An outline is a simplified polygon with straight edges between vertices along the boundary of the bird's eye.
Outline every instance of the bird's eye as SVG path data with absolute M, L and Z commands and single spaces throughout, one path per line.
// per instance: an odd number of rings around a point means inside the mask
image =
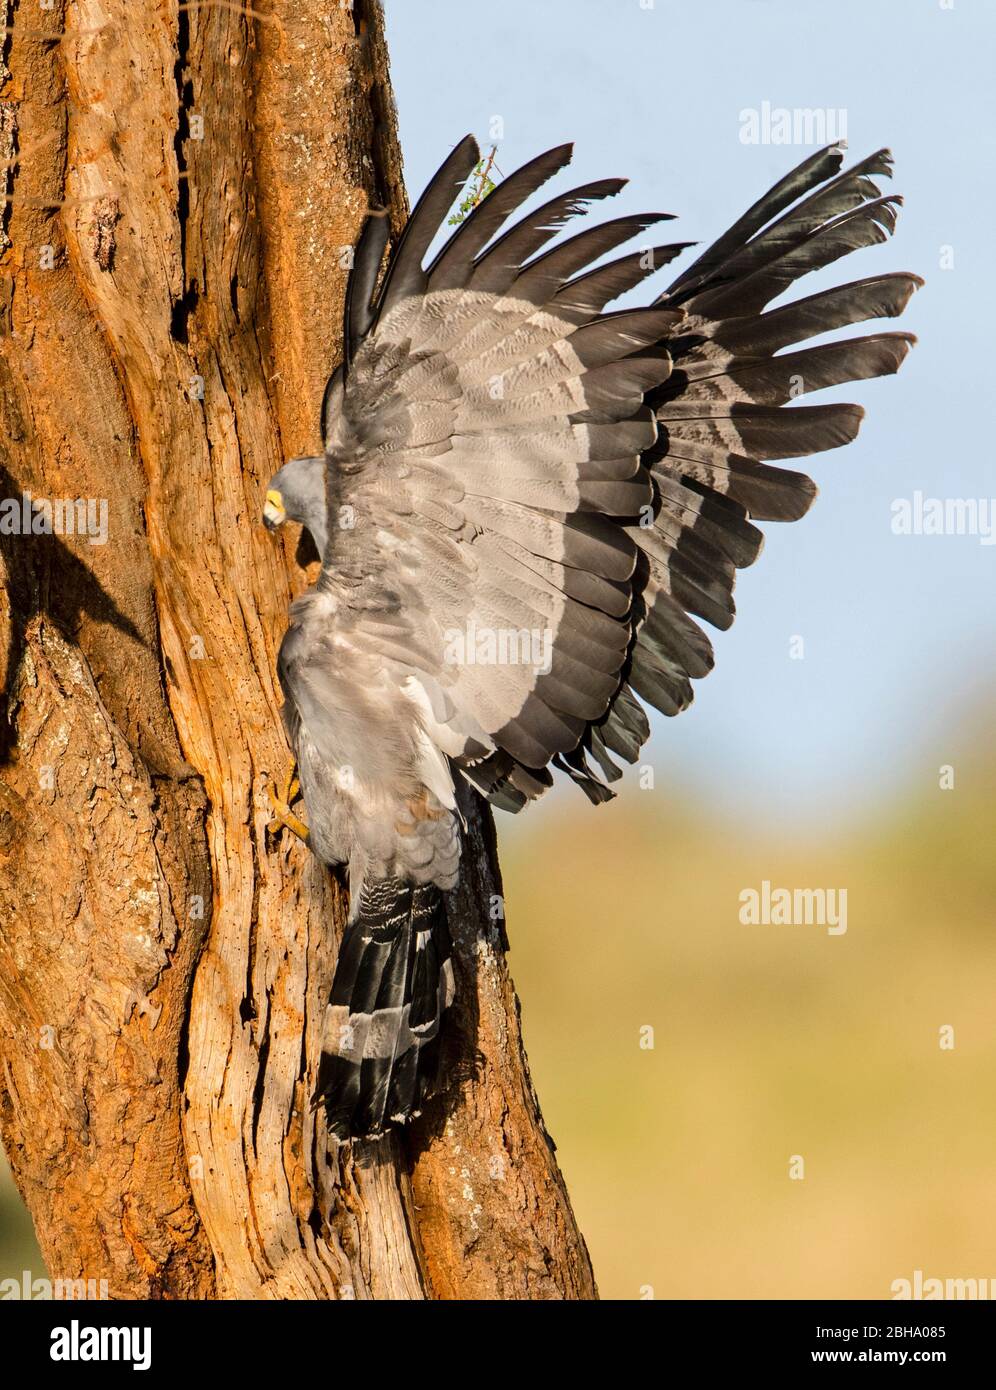
M 278 528 L 286 519 L 286 512 L 281 493 L 273 488 L 267 492 L 262 517 L 264 525 L 272 531 Z

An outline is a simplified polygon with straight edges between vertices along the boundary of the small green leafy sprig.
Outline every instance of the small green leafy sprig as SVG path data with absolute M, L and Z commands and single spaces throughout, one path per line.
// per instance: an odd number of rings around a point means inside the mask
M 462 223 L 478 204 L 493 191 L 496 185 L 491 176 L 492 168 L 500 173 L 495 164 L 497 146 L 492 146 L 488 154 L 477 163 L 470 177 L 468 191 L 459 204 L 457 210 L 448 218 L 448 225 L 454 226 Z

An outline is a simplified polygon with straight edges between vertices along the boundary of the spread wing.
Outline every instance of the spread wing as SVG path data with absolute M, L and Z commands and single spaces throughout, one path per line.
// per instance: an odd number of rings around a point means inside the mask
M 854 438 L 862 412 L 855 405 L 787 406 L 800 392 L 895 371 L 913 339 L 886 332 L 799 350 L 793 345 L 843 324 L 899 314 L 919 280 L 910 274 L 885 275 L 845 285 L 770 311 L 766 306 L 802 275 L 888 235 L 898 199 L 881 197 L 873 179 L 891 168 L 884 150 L 842 174 L 840 149 L 821 150 L 774 187 L 649 307 L 606 314 L 604 306 L 684 250 L 683 243 L 644 248 L 591 270 L 592 263 L 665 219 L 661 214 L 616 218 L 542 250 L 570 218 L 622 187 L 620 179 L 591 183 L 559 195 L 498 234 L 529 196 L 570 160 L 570 145 L 551 150 L 510 176 L 471 213 L 427 268 L 427 249 L 480 155 L 470 136 L 455 148 L 416 206 L 375 297 L 373 289 L 387 238 L 384 219 L 370 219 L 358 245 L 346 305 L 344 366 L 329 383 L 323 408 L 331 542 L 319 586 L 333 600 L 344 639 L 389 662 L 422 710 L 427 735 L 492 801 L 514 810 L 550 783 L 550 764 L 565 770 L 597 801 L 649 734 L 643 701 L 670 715 L 684 708 L 712 662 L 711 645 L 695 618 L 724 629 L 732 622 L 734 570 L 755 560 L 763 539 L 753 520 L 801 517 L 816 494 L 810 479 L 769 463 L 836 447 Z

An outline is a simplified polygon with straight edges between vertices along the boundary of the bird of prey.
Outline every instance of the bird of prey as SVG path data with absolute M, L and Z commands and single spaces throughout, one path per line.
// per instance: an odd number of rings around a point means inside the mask
M 357 242 L 345 300 L 342 361 L 329 380 L 321 409 L 324 455 L 290 460 L 270 482 L 263 518 L 272 529 L 289 517 L 309 529 L 322 563 L 317 583 L 293 603 L 278 660 L 286 727 L 297 765 L 311 848 L 328 865 L 348 865 L 351 907 L 328 1007 L 318 1090 L 335 1140 L 377 1136 L 415 1115 L 440 1083 L 440 1024 L 455 992 L 443 897 L 460 875 L 461 801 L 469 788 L 496 806 L 516 812 L 564 773 L 598 804 L 649 735 L 646 705 L 675 716 L 714 663 L 711 644 L 697 618 L 723 630 L 732 623 L 734 571 L 755 561 L 763 541 L 755 521 L 791 521 L 805 514 L 817 491 L 809 477 L 770 463 L 835 448 L 854 439 L 863 411 L 853 404 L 794 405 L 797 395 L 897 371 L 914 338 L 888 331 L 797 347 L 828 330 L 900 314 L 920 280 L 913 273 L 881 273 L 769 308 L 797 279 L 890 234 L 900 198 L 882 195 L 874 179 L 892 171 L 887 149 L 843 170 L 839 145 L 813 153 L 750 208 L 647 306 L 605 313 L 605 306 L 675 258 L 691 243 L 646 245 L 605 263 L 602 257 L 668 219 L 665 213 L 617 217 L 545 247 L 574 215 L 620 191 L 625 180 L 608 179 L 569 189 L 505 225 L 572 158 L 570 144 L 543 153 L 505 179 L 475 207 L 426 266 L 429 247 L 481 156 L 470 135 L 454 147 L 417 204 L 381 275 L 389 234 L 386 217 L 369 216 Z

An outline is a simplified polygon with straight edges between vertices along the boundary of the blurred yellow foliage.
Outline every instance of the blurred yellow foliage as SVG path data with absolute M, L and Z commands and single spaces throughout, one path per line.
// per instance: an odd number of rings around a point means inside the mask
M 762 804 L 752 824 L 726 823 L 718 812 L 688 812 L 686 796 L 642 792 L 630 781 L 616 803 L 596 811 L 571 802 L 505 839 L 504 864 L 513 967 L 534 1077 L 604 1297 L 629 1298 L 890 1298 L 892 1281 L 922 1269 L 930 1276 L 996 1278 L 996 1212 L 992 1198 L 996 1138 L 994 1021 L 996 860 L 993 850 L 993 760 L 975 752 L 960 762 L 954 791 L 925 786 L 870 824 L 858 809 L 852 826 L 809 835 L 766 830 Z M 739 894 L 765 879 L 780 886 L 848 889 L 847 934 L 832 936 L 820 925 L 741 925 Z M 790 1178 L 790 1162 L 804 1159 L 804 1179 Z M 954 1048 L 941 1048 L 943 1027 L 953 1028 Z M 641 1028 L 653 1028 L 653 1048 L 641 1047 Z

